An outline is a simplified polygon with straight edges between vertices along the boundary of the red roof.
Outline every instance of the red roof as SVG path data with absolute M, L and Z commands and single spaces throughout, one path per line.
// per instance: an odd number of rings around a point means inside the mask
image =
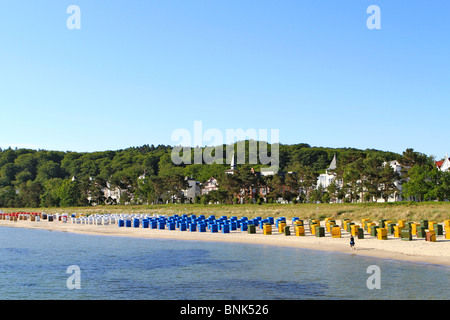
M 442 165 L 444 161 L 436 161 L 435 163 L 438 168 L 440 168 Z

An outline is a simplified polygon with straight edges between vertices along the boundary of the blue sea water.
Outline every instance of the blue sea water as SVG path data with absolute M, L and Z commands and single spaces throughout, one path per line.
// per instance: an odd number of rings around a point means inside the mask
M 450 299 L 450 267 L 357 256 L 350 254 L 325 252 L 303 249 L 247 244 L 131 238 L 107 236 L 84 235 L 43 230 L 34 230 L 18 228 L 0 227 L 0 299 L 57 299 L 70 300 L 74 299 L 181 300 L 288 300 L 321 299 Z M 371 274 L 366 271 L 371 264 L 379 266 L 381 273 L 381 289 L 369 289 L 366 283 Z M 72 274 L 65 272 L 71 264 L 80 267 L 80 289 L 69 289 L 66 282 Z

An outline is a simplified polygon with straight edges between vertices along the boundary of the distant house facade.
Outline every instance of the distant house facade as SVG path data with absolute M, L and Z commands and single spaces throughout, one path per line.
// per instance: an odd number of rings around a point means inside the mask
M 440 161 L 436 161 L 435 163 L 438 169 L 443 172 L 448 172 L 450 169 L 450 159 L 447 153 L 444 159 L 445 160 Z
M 191 177 L 186 177 L 185 179 L 188 183 L 188 188 L 184 190 L 182 190 L 182 196 L 190 203 L 194 203 L 196 197 L 201 195 L 202 194 L 202 190 L 200 184 L 200 182 L 196 180 Z
M 203 185 L 201 192 L 202 195 L 208 194 L 210 192 L 214 190 L 218 190 L 218 183 L 216 178 L 212 177 L 206 181 Z
M 116 204 L 120 203 L 121 193 L 121 191 L 119 187 L 112 188 L 111 184 L 108 182 L 106 182 L 106 188 L 104 188 L 102 189 L 105 199 L 105 203 L 110 204 Z
M 118 204 L 120 203 L 121 193 L 121 189 L 118 187 L 112 187 L 112 185 L 107 180 L 106 185 L 106 186 L 101 188 L 101 192 L 103 193 L 104 201 L 107 204 Z M 92 205 L 98 205 L 98 204 L 90 194 L 90 191 L 87 197 L 87 201 Z M 74 175 L 71 180 L 76 181 L 77 179 Z M 90 181 L 93 182 L 95 178 L 89 177 Z
M 278 167 L 274 168 L 270 167 L 268 168 L 261 168 L 259 173 L 252 171 L 253 173 L 258 174 L 263 177 L 268 177 L 278 175 L 284 179 L 287 175 L 296 175 L 296 172 L 283 172 L 278 170 Z M 267 198 L 273 190 L 269 186 L 265 185 L 260 185 L 253 189 L 252 198 L 256 198 L 257 196 L 267 203 Z M 278 191 L 283 194 L 292 191 L 291 187 L 285 185 L 280 186 Z M 283 203 L 288 202 L 281 198 L 277 198 L 279 199 L 275 199 L 276 202 Z M 301 191 L 300 187 L 297 191 Z
M 188 183 L 188 187 L 175 197 L 177 201 L 182 200 L 190 203 L 194 203 L 197 197 L 208 194 L 209 192 L 220 189 L 217 179 L 213 177 L 202 183 L 190 177 L 185 177 Z M 338 179 L 335 172 L 337 168 L 337 158 L 335 153 L 332 160 L 324 173 L 318 176 L 315 188 L 320 188 L 327 189 L 333 182 L 339 190 L 344 187 L 344 183 L 342 179 Z M 242 189 L 236 196 L 242 204 L 249 197 L 254 203 L 258 198 L 266 202 L 272 190 L 267 184 L 258 184 L 247 190 Z M 105 185 L 101 188 L 106 204 L 119 204 L 122 197 L 128 189 L 122 189 L 117 186 L 112 186 L 108 180 Z M 385 198 L 370 199 L 371 201 L 380 202 L 386 201 L 391 202 L 402 201 L 402 182 L 401 179 L 394 181 L 396 189 Z M 284 178 L 288 174 L 296 175 L 296 172 L 281 172 L 271 167 L 269 168 L 262 168 L 257 173 L 252 169 L 252 174 L 263 177 L 268 177 L 278 175 Z M 450 159 L 448 153 L 443 160 L 434 162 L 436 166 L 441 172 L 446 172 L 450 171 Z M 401 174 L 410 167 L 403 167 L 397 160 L 384 162 L 384 166 L 388 165 L 397 173 L 401 176 Z M 234 153 L 229 170 L 225 170 L 225 174 L 236 174 L 237 168 Z M 292 191 L 288 186 L 282 186 L 278 188 L 281 193 L 286 193 Z M 363 198 L 367 190 L 363 187 L 358 202 L 368 201 Z M 134 193 L 127 197 L 125 204 L 134 202 Z M 339 202 L 343 202 L 348 195 L 347 193 L 343 199 L 334 197 L 332 201 Z M 306 194 L 309 190 L 303 190 L 300 186 L 300 189 L 293 193 Z M 148 172 L 144 171 L 142 175 L 138 177 L 138 181 L 146 178 Z M 95 200 L 89 195 L 88 200 L 92 205 L 96 205 Z M 385 190 L 382 184 L 378 186 L 380 191 Z M 276 202 L 286 202 L 286 200 L 279 198 Z M 78 180 L 74 175 L 72 181 Z M 300 196 L 296 198 L 299 200 Z
M 341 188 L 343 185 L 343 180 L 341 179 L 336 179 L 336 175 L 334 171 L 337 167 L 337 161 L 336 154 L 334 154 L 334 156 L 328 168 L 327 168 L 325 173 L 319 175 L 317 179 L 317 189 L 320 186 L 326 189 L 327 188 L 335 181 L 338 188 Z
M 261 176 L 265 176 L 264 177 L 268 176 L 272 176 L 276 174 L 277 174 L 278 170 L 277 169 L 269 168 L 261 168 L 260 171 Z
M 340 189 L 345 185 L 342 179 L 337 179 L 334 171 L 337 167 L 337 159 L 335 154 L 329 167 L 327 168 L 325 173 L 319 175 L 317 179 L 317 188 L 322 187 L 325 189 L 329 187 L 333 183 L 335 183 L 337 188 Z M 401 180 L 395 180 L 394 184 L 397 190 L 388 196 L 386 201 L 391 202 L 402 201 L 402 185 Z M 398 161 L 394 160 L 395 161 L 384 162 L 383 164 L 384 166 L 389 165 L 394 171 L 400 175 L 402 174 L 402 167 Z M 361 192 L 359 202 L 364 202 L 363 195 L 365 191 L 363 187 L 363 192 Z M 379 202 L 385 202 L 384 198 L 377 198 L 372 201 Z M 384 186 L 379 184 L 378 190 L 383 190 Z M 343 199 L 341 200 L 335 200 L 340 203 Z M 358 181 L 359 183 L 362 181 Z

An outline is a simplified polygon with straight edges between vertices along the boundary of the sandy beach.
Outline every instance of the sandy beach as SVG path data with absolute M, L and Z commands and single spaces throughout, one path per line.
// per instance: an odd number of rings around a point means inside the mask
M 305 236 L 295 236 L 295 232 L 288 236 L 278 232 L 274 226 L 272 235 L 264 235 L 258 227 L 256 234 L 249 234 L 240 230 L 227 233 L 220 233 L 162 230 L 146 228 L 120 227 L 116 224 L 104 225 L 76 224 L 69 222 L 54 221 L 50 222 L 46 220 L 36 221 L 14 221 L 0 220 L 0 227 L 14 227 L 34 229 L 44 229 L 53 231 L 83 234 L 132 237 L 202 241 L 215 241 L 244 243 L 303 248 L 307 249 L 338 252 L 349 254 L 407 261 L 419 262 L 450 266 L 450 241 L 443 236 L 437 236 L 437 242 L 428 242 L 423 239 L 417 239 L 414 235 L 412 241 L 405 241 L 388 234 L 388 240 L 380 240 L 370 236 L 366 231 L 364 239 L 355 239 L 356 245 L 356 250 L 351 250 L 349 245 L 350 233 L 342 231 L 342 238 L 332 238 L 328 232 L 325 237 L 317 237 L 311 234 L 308 226 L 305 226 Z

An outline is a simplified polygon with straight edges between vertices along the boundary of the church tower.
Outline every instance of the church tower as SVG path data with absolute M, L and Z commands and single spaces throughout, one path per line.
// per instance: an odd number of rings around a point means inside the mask
M 228 174 L 234 174 L 235 170 L 236 172 L 237 167 L 235 157 L 235 153 L 233 149 L 233 152 L 231 162 L 230 169 L 226 170 L 225 173 Z
M 336 170 L 337 166 L 337 161 L 336 154 L 334 154 L 334 156 L 332 160 L 332 161 L 327 169 L 327 171 L 330 170 Z

